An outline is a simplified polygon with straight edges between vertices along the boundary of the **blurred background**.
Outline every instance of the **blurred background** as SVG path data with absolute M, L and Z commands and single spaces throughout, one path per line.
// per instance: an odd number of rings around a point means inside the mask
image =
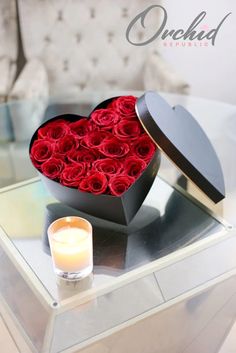
M 133 94 L 139 96 L 143 91 L 152 89 L 164 94 L 171 104 L 194 102 L 193 107 L 199 105 L 192 97 L 214 102 L 224 102 L 230 110 L 236 102 L 236 55 L 235 44 L 236 24 L 234 14 L 236 7 L 235 1 L 229 0 L 217 3 L 213 0 L 200 0 L 193 2 L 182 0 L 176 2 L 165 0 L 156 2 L 147 0 L 98 0 L 0 0 L 0 187 L 37 175 L 29 163 L 28 152 L 29 141 L 36 128 L 44 121 L 56 115 L 67 113 L 74 113 L 88 115 L 92 108 L 103 99 L 120 94 Z M 197 15 L 202 11 L 207 11 L 206 17 L 197 27 L 199 31 L 203 29 L 207 31 L 216 27 L 227 13 L 232 12 L 220 29 L 214 47 L 209 41 L 207 46 L 200 46 L 200 41 L 193 41 L 191 46 L 183 46 L 170 38 L 165 40 L 158 39 L 147 45 L 136 46 L 129 43 L 126 38 L 126 29 L 133 18 L 153 4 L 163 5 L 168 15 L 166 29 L 187 29 Z M 156 8 L 145 17 L 145 29 L 138 20 L 132 29 L 132 41 L 143 42 L 155 33 L 163 20 L 163 12 Z M 220 110 L 214 105 L 215 112 Z
M 236 41 L 236 23 L 235 19 L 236 11 L 236 2 L 233 0 L 217 1 L 211 0 L 201 0 L 193 1 L 183 0 L 177 1 L 163 0 L 162 2 L 168 13 L 168 19 L 170 27 L 179 28 L 186 28 L 201 11 L 206 11 L 207 15 L 198 27 L 215 28 L 227 13 L 232 13 L 223 24 L 217 35 L 215 46 L 208 45 L 206 48 L 193 47 L 189 48 L 177 47 L 162 47 L 161 52 L 163 56 L 179 73 L 190 85 L 192 95 L 236 104 L 236 49 L 235 45 Z

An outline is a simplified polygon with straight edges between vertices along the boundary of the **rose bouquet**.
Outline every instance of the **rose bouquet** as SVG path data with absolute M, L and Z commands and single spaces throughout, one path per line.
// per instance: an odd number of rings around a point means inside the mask
M 154 156 L 156 150 L 156 146 L 144 130 L 136 115 L 135 108 L 136 98 L 132 96 L 123 96 L 112 99 L 105 108 L 97 109 L 92 112 L 89 119 L 85 118 L 81 118 L 76 121 L 59 118 L 48 122 L 39 128 L 32 142 L 30 150 L 30 157 L 34 165 L 44 176 L 65 186 L 71 188 L 75 188 L 83 192 L 91 193 L 96 195 L 105 194 L 116 196 L 120 196 L 128 190 L 145 170 Z

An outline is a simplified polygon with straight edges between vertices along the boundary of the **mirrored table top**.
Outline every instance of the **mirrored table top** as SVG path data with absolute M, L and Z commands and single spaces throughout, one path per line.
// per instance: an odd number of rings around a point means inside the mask
M 224 228 L 222 224 L 160 178 L 157 177 L 143 205 L 129 226 L 124 226 L 96 218 L 70 208 L 58 202 L 52 198 L 38 177 L 27 182 L 4 189 L 0 193 L 0 222 L 1 226 L 14 246 L 24 259 L 31 270 L 49 294 L 53 301 L 59 301 L 71 296 L 70 292 L 62 291 L 56 280 L 53 270 L 51 257 L 48 253 L 47 242 L 47 228 L 50 223 L 59 217 L 71 215 L 77 215 L 87 218 L 93 226 L 94 262 L 93 280 L 89 283 L 95 288 L 110 285 L 117 277 L 121 276 L 152 262 L 176 250 L 205 237 L 220 231 Z

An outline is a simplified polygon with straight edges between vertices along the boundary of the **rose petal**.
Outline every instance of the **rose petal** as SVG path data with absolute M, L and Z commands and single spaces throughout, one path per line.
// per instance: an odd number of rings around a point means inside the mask
M 91 119 L 99 128 L 103 128 L 108 130 L 112 130 L 112 129 L 116 123 L 120 120 L 120 118 L 116 111 L 112 109 L 97 109 L 99 110 L 95 110 L 91 115 Z
M 86 136 L 89 132 L 93 130 L 93 126 L 89 120 L 85 118 L 83 119 L 81 119 L 75 122 L 70 123 L 69 128 L 70 126 L 71 131 L 75 133 L 78 137 L 80 139 Z
M 88 177 L 82 180 L 79 186 L 79 188 L 80 190 L 90 192 L 97 195 L 105 193 L 108 185 L 108 182 L 106 176 L 102 173 L 96 172 L 94 173 Z
M 67 134 L 69 133 L 70 129 L 68 125 L 68 122 L 62 119 L 58 119 L 60 120 L 55 120 L 47 123 L 41 128 L 39 128 L 38 133 L 38 137 L 39 139 L 43 139 L 47 138 L 48 139 L 57 140 L 63 137 Z
M 81 179 L 86 173 L 86 164 L 84 163 L 73 163 L 73 164 L 66 166 L 62 172 L 60 176 L 60 183 L 66 186 L 74 187 L 78 187 Z
M 132 140 L 132 141 L 138 138 L 141 133 L 142 129 L 143 131 L 141 124 L 137 121 L 133 120 L 123 119 L 114 127 L 114 133 L 118 138 L 123 140 L 126 141 Z
M 143 160 L 134 156 L 131 156 L 126 159 L 124 163 L 124 171 L 126 175 L 136 178 L 145 170 L 146 166 L 146 162 Z
M 99 157 L 99 153 L 95 150 L 90 149 L 81 147 L 77 150 L 73 150 L 68 153 L 68 160 L 72 162 L 80 162 L 91 163 L 98 159 Z
M 101 153 L 105 156 L 111 158 L 121 158 L 128 154 L 128 153 L 130 150 L 129 145 L 126 143 L 121 141 L 116 138 L 112 138 L 103 142 L 98 148 Z
M 109 158 L 105 158 L 105 159 L 98 160 L 93 163 L 93 169 L 99 172 L 101 172 L 107 175 L 117 175 L 121 173 L 123 169 L 123 164 L 118 160 L 113 159 Z
M 41 164 L 48 160 L 52 155 L 55 149 L 55 145 L 53 142 L 46 140 L 35 140 L 31 148 L 30 155 L 30 157 L 33 163 L 36 167 L 37 168 L 39 168 Z
M 110 132 L 104 131 L 94 131 L 85 136 L 85 138 L 81 141 L 81 145 L 90 148 L 98 148 L 104 141 L 112 138 L 113 136 Z
M 112 177 L 109 181 L 109 188 L 111 192 L 112 195 L 116 196 L 120 196 L 129 189 L 130 186 L 134 183 L 135 179 L 135 178 L 129 176 L 123 175 L 119 176 L 116 176 Z
M 156 150 L 156 146 L 155 145 L 152 141 L 150 137 L 145 133 L 135 142 L 132 149 L 134 154 L 139 158 L 147 162 L 149 162 L 153 156 Z
M 58 140 L 58 141 L 56 145 L 56 151 L 59 153 L 63 154 L 67 154 L 77 149 L 79 145 L 79 139 L 74 135 L 68 135 Z
M 135 110 L 135 106 L 137 99 L 136 97 L 132 96 L 122 96 L 113 100 L 109 106 L 107 107 L 110 108 L 115 109 L 121 117 L 123 117 L 127 119 L 132 119 L 136 117 L 137 117 Z
M 51 179 L 56 179 L 60 177 L 61 173 L 64 168 L 65 164 L 64 163 L 61 159 L 54 158 L 52 157 L 47 161 L 43 163 L 41 167 L 42 173 L 46 176 Z

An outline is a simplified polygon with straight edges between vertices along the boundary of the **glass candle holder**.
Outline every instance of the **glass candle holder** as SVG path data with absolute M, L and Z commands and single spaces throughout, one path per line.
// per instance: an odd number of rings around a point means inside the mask
M 74 217 L 65 217 L 58 219 L 51 224 L 48 229 L 48 235 L 51 252 L 55 273 L 61 278 L 68 280 L 79 280 L 87 276 L 92 272 L 93 266 L 93 256 L 92 233 L 92 226 L 87 220 L 82 218 L 72 216 Z

